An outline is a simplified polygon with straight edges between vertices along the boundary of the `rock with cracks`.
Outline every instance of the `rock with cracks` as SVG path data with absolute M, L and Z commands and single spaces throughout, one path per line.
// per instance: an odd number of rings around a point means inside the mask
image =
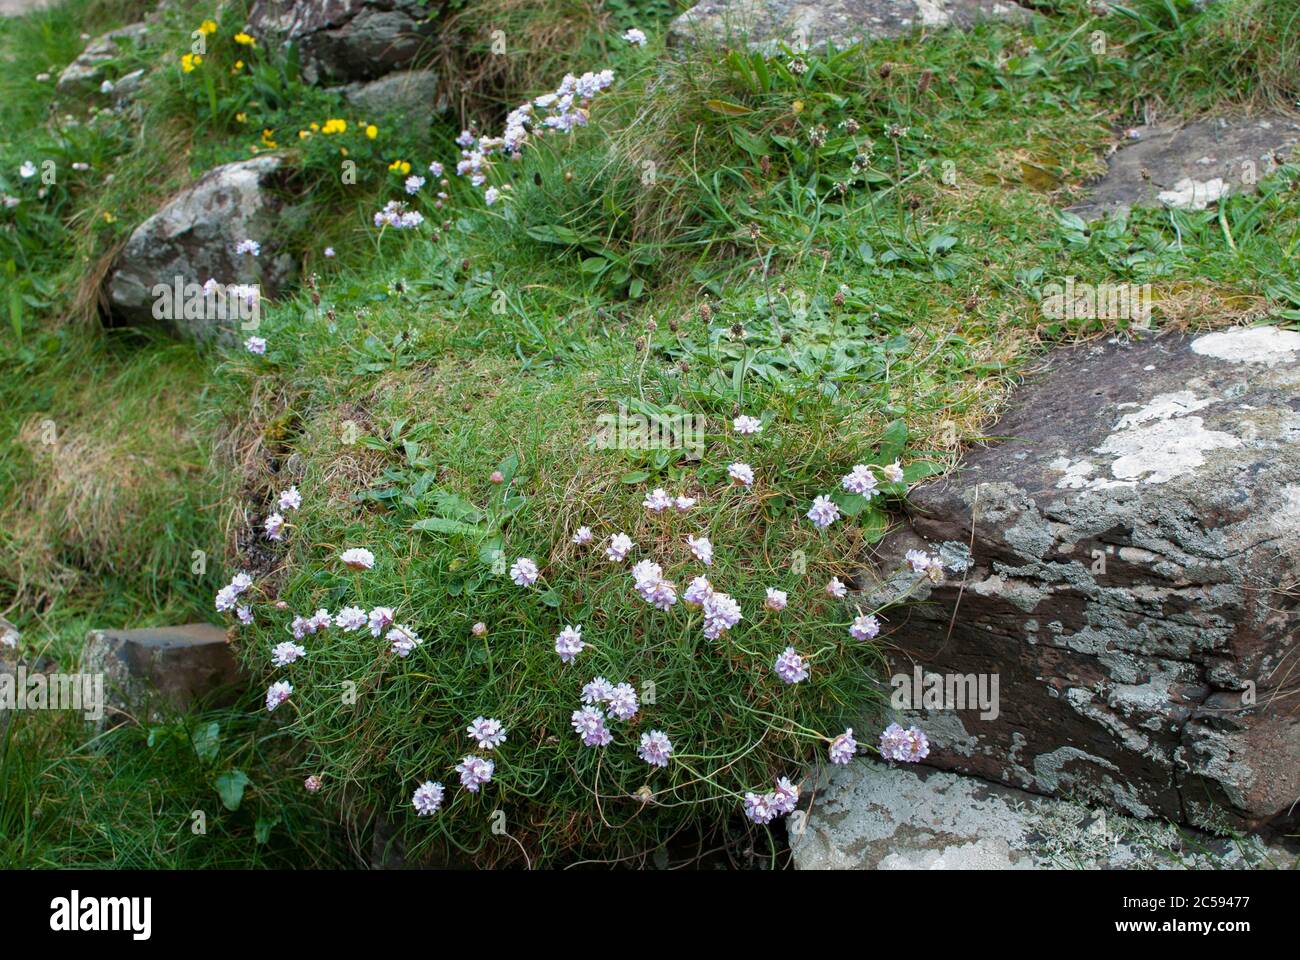
M 296 263 L 282 246 L 294 215 L 281 196 L 286 174 L 280 157 L 266 155 L 216 167 L 186 188 L 134 230 L 108 276 L 107 295 L 110 312 L 117 322 L 135 325 L 166 323 L 182 336 L 203 342 L 220 338 L 231 341 L 252 331 L 254 322 L 235 304 L 235 294 L 202 297 L 198 288 L 211 278 L 221 285 L 256 285 L 261 297 L 275 297 L 286 289 L 296 277 Z M 262 245 L 259 256 L 235 252 L 241 240 L 256 240 Z
M 297 48 L 303 77 L 308 83 L 325 85 L 374 80 L 393 71 L 414 67 L 428 40 L 438 34 L 438 26 L 429 19 L 437 10 L 416 0 L 257 0 L 249 14 L 249 29 L 256 37 Z
M 1295 710 L 1300 629 L 1300 334 L 1271 326 L 1061 349 L 1047 372 L 1025 387 L 988 435 L 1007 439 L 970 452 L 955 474 L 913 492 L 906 525 L 879 543 L 864 607 L 907 595 L 920 602 L 893 611 L 887 637 L 897 708 L 929 733 L 931 763 L 1042 793 L 1101 802 L 1123 812 L 1209 826 L 1251 826 L 1287 816 L 1300 792 L 1300 711 Z M 938 550 L 949 568 L 942 584 L 913 573 L 903 558 L 911 549 Z

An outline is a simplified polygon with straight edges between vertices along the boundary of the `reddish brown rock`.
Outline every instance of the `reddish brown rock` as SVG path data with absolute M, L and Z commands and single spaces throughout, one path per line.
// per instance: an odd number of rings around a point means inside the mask
M 109 712 L 114 709 L 132 714 L 146 706 L 165 705 L 173 710 L 183 711 L 202 701 L 208 705 L 233 703 L 238 695 L 239 672 L 224 629 L 208 624 L 192 624 L 183 626 L 127 630 L 93 630 L 87 636 L 82 668 L 86 673 L 103 673 Z

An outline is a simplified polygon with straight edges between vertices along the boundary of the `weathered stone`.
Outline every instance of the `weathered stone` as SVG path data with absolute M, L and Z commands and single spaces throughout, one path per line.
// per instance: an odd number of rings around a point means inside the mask
M 107 713 L 115 710 L 134 715 L 147 706 L 165 705 L 173 710 L 184 711 L 201 700 L 209 704 L 230 704 L 237 698 L 239 677 L 236 661 L 228 644 L 225 630 L 209 624 L 193 624 L 184 626 L 128 630 L 93 630 L 88 634 L 83 655 L 82 671 L 103 674 Z
M 997 715 L 980 720 L 980 709 L 919 709 L 915 715 L 932 739 L 931 763 L 1049 794 L 1097 800 L 1129 813 L 1213 825 L 1216 809 L 1240 826 L 1286 815 L 1300 792 L 1300 714 L 1293 709 L 1297 681 L 1289 670 L 1300 642 L 1300 609 L 1293 587 L 1300 577 L 1300 333 L 1259 327 L 1059 350 L 1049 372 L 1024 389 L 989 434 L 1009 440 L 970 452 L 955 474 L 912 492 L 907 524 L 880 543 L 867 603 L 873 606 L 908 593 L 922 602 L 898 613 L 899 628 L 888 637 L 888 656 L 897 674 L 996 675 L 1000 687 Z M 940 547 L 950 571 L 938 586 L 904 564 L 907 549 Z
M 1281 115 L 1250 118 L 1222 118 L 1198 121 L 1186 125 L 1164 124 L 1134 128 L 1128 141 L 1109 157 L 1107 173 L 1088 190 L 1088 200 L 1071 209 L 1085 218 L 1096 218 L 1123 207 L 1160 205 L 1201 209 L 1223 195 L 1254 192 L 1258 181 L 1288 159 L 1300 138 L 1300 123 Z
M 437 35 L 437 25 L 428 19 L 433 11 L 418 0 L 257 0 L 249 14 L 249 29 L 254 35 L 297 47 L 303 77 L 308 83 L 333 84 L 372 80 L 396 70 L 413 67 L 429 39 Z
M 124 51 L 141 45 L 146 41 L 148 27 L 143 23 L 133 23 L 106 33 L 91 41 L 79 56 L 62 71 L 57 82 L 57 89 L 64 93 L 83 91 L 97 87 L 107 78 L 109 66 L 122 56 Z
M 56 0 L 0 0 L 0 17 L 17 17 L 45 9 L 53 5 Z
M 1074 802 L 1040 797 L 1017 789 L 934 769 L 890 765 L 859 759 L 848 765 L 834 767 L 817 788 L 806 816 L 796 812 L 786 821 L 793 861 L 798 869 L 1019 869 L 1084 869 L 1291 868 L 1297 853 L 1254 836 L 1239 841 L 1216 838 L 1167 825 L 1111 814 Z
M 672 21 L 668 35 L 669 44 L 686 44 L 699 40 L 718 41 L 743 38 L 756 47 L 771 49 L 782 43 L 794 48 L 821 46 L 829 41 L 840 47 L 861 41 L 901 36 L 918 29 L 960 28 L 969 29 L 982 20 L 1028 21 L 1033 14 L 1010 0 L 827 0 L 815 3 L 798 0 L 704 0 Z
M 285 207 L 279 194 L 285 175 L 281 159 L 272 154 L 213 168 L 134 230 L 110 273 L 107 288 L 111 313 L 116 320 L 141 326 L 165 319 L 179 334 L 201 341 L 238 336 L 239 321 L 233 308 L 223 320 L 207 309 L 191 311 L 190 317 L 173 301 L 169 316 L 155 317 L 157 284 L 172 289 L 177 282 L 199 286 L 211 278 L 222 284 L 258 284 L 262 297 L 274 297 L 286 289 L 296 276 L 296 262 L 281 246 L 293 222 L 293 209 Z M 257 240 L 263 245 L 259 257 L 236 253 L 236 245 L 243 239 Z
M 400 115 L 406 123 L 419 119 L 428 120 L 447 109 L 446 99 L 440 98 L 438 76 L 433 70 L 398 71 L 373 81 L 348 85 L 337 89 L 349 104 L 361 111 L 368 117 L 376 118 L 388 113 Z

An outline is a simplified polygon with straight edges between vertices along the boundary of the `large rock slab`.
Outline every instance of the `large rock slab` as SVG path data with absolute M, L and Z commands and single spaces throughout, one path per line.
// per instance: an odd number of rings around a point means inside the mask
M 103 674 L 107 712 L 120 711 L 134 716 L 140 709 L 151 708 L 151 716 L 162 704 L 174 711 L 185 711 L 200 701 L 210 704 L 235 702 L 238 693 L 239 671 L 224 629 L 208 624 L 193 624 L 184 626 L 128 630 L 94 630 L 88 634 L 83 654 L 82 671 Z
M 303 76 L 309 83 L 326 85 L 372 80 L 396 70 L 414 67 L 427 42 L 438 34 L 437 24 L 428 19 L 436 10 L 416 0 L 256 0 L 249 14 L 249 31 L 257 37 L 297 47 Z
M 1288 160 L 1300 138 L 1300 123 L 1281 115 L 1253 117 L 1224 117 L 1183 124 L 1162 124 L 1133 128 L 1127 141 L 1109 157 L 1107 173 L 1088 190 L 1088 199 L 1072 209 L 1085 218 L 1096 218 L 1123 207 L 1163 205 L 1180 208 L 1202 209 L 1222 196 L 1255 191 L 1258 181 Z
M 955 474 L 913 492 L 906 525 L 880 542 L 868 604 L 874 605 L 907 594 L 922 601 L 897 614 L 888 654 L 895 674 L 923 682 L 898 684 L 896 700 L 931 736 L 930 763 L 1051 795 L 1084 797 L 1138 816 L 1158 816 L 1199 825 L 1252 825 L 1287 815 L 1300 791 L 1300 712 L 1294 709 L 1300 614 L 1294 585 L 1300 577 L 1300 333 L 1262 327 L 1059 350 L 1048 372 L 1023 389 L 989 435 L 1008 439 L 970 452 Z M 998 709 L 986 710 L 953 696 L 917 703 L 929 675 L 998 679 Z M 904 564 L 907 549 L 939 547 L 949 566 L 948 580 L 936 585 Z
M 111 66 L 129 52 L 144 44 L 148 34 L 148 27 L 143 23 L 134 23 L 110 31 L 90 41 L 81 54 L 61 72 L 56 85 L 61 93 L 82 92 L 99 87 L 108 76 Z
M 209 309 L 184 310 L 172 300 L 171 309 L 159 310 L 158 286 L 201 285 L 211 278 L 222 284 L 257 285 L 262 297 L 277 297 L 296 277 L 296 262 L 281 244 L 292 228 L 293 210 L 285 205 L 281 194 L 287 175 L 280 157 L 265 155 L 211 169 L 134 230 L 111 270 L 107 284 L 109 307 L 114 319 L 127 324 L 146 325 L 165 320 L 181 335 L 200 341 L 238 337 L 240 322 L 233 309 L 228 312 Z M 256 240 L 262 245 L 259 256 L 235 253 L 242 240 Z M 185 299 L 193 307 L 193 296 Z
M 1033 13 L 1009 0 L 825 0 L 815 3 L 798 0 L 705 0 L 671 21 L 668 36 L 669 44 L 746 39 L 750 45 L 771 50 L 783 42 L 793 48 L 821 46 L 829 41 L 840 47 L 863 41 L 901 36 L 921 28 L 934 29 L 949 27 L 968 29 L 983 20 L 1028 21 Z
M 1110 813 L 1075 802 L 1040 797 L 1017 789 L 951 773 L 858 760 L 848 765 L 834 767 L 814 794 L 806 815 L 786 820 L 794 866 L 807 870 L 844 869 L 978 869 L 982 870 L 1087 869 L 1291 868 L 1297 853 L 1255 837 L 1227 840 Z
M 385 114 L 399 115 L 407 123 L 417 119 L 428 120 L 447 109 L 448 105 L 439 92 L 439 77 L 433 70 L 397 71 L 377 80 L 346 85 L 336 89 L 350 105 L 363 112 L 367 118 L 377 118 Z

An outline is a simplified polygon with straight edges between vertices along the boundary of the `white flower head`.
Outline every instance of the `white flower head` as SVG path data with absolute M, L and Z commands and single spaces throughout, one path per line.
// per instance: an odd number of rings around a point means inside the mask
M 754 473 L 752 467 L 746 463 L 742 462 L 733 462 L 728 468 L 728 474 L 734 484 L 745 486 L 751 486 L 754 482 Z
M 635 545 L 629 536 L 623 533 L 618 533 L 611 537 L 610 544 L 606 551 L 606 556 L 610 562 L 622 562 L 635 547 Z
M 701 537 L 697 538 L 689 534 L 686 538 L 687 544 L 692 554 L 701 562 L 707 566 L 712 565 L 713 559 L 713 548 L 710 540 L 706 537 Z
M 375 558 L 372 552 L 364 548 L 351 548 L 342 552 L 340 559 L 345 566 L 355 570 L 369 570 L 373 568 L 375 562 Z
M 277 681 L 268 688 L 266 699 L 267 711 L 272 712 L 279 706 L 288 700 L 293 692 L 292 684 L 287 681 Z
M 532 559 L 525 557 L 519 557 L 511 567 L 510 574 L 515 585 L 527 587 L 536 583 L 539 577 L 539 569 Z
M 443 785 L 439 782 L 426 781 L 417 788 L 412 797 L 412 804 L 418 816 L 427 816 L 436 813 L 440 808 L 444 800 L 445 792 Z

